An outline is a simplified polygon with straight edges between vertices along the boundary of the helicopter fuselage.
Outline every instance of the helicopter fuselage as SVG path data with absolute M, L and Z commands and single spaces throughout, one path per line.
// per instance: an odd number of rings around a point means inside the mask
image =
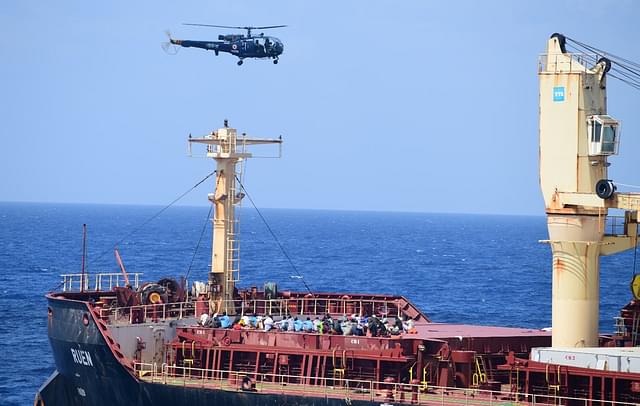
M 240 60 L 239 65 L 244 58 L 269 58 L 274 59 L 274 63 L 277 63 L 278 57 L 283 53 L 284 47 L 281 41 L 277 38 L 269 36 L 261 36 L 247 37 L 243 35 L 219 35 L 220 41 L 210 41 L 180 40 L 170 39 L 172 44 L 184 47 L 193 47 L 213 51 L 217 55 L 221 52 L 225 52 L 237 56 Z

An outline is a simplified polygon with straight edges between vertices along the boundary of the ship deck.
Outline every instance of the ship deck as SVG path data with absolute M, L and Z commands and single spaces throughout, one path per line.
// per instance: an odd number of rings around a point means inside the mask
M 637 404 L 626 402 L 611 402 L 599 399 L 589 399 L 560 396 L 547 393 L 539 394 L 514 393 L 510 391 L 434 386 L 426 384 L 415 384 L 380 382 L 351 379 L 337 379 L 325 378 L 323 382 L 318 383 L 300 382 L 300 377 L 284 375 L 240 373 L 193 368 L 185 368 L 164 365 L 160 367 L 154 364 L 137 363 L 135 366 L 136 374 L 141 381 L 151 384 L 174 386 L 186 388 L 252 393 L 259 395 L 281 395 L 344 399 L 347 404 L 358 401 L 387 404 L 438 405 L 498 405 L 511 406 L 515 404 L 524 405 L 547 404 L 589 404 L 629 406 Z

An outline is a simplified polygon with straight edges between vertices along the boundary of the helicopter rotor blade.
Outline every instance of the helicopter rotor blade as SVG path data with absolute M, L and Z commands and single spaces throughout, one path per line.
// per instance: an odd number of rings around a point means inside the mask
M 183 23 L 183 25 L 195 26 L 210 27 L 220 28 L 235 29 L 253 30 L 264 29 L 278 28 L 287 27 L 287 25 L 264 26 L 255 27 L 251 26 L 233 26 L 215 25 L 207 24 L 187 23 Z
M 169 41 L 163 42 L 162 41 L 161 46 L 164 52 L 170 55 L 175 55 L 179 52 L 179 47 L 174 44 L 171 43 L 172 37 L 171 38 L 171 33 L 169 30 L 165 30 L 165 33 Z
M 238 29 L 246 29 L 246 27 L 234 26 L 213 25 L 207 24 L 186 23 L 183 23 L 183 25 L 194 26 L 212 27 L 219 28 Z
M 280 28 L 287 27 L 287 25 L 277 25 L 273 26 L 269 26 L 253 27 L 243 27 L 245 28 L 249 28 L 258 30 L 261 29 L 265 29 Z
M 169 55 L 175 55 L 179 52 L 179 47 L 169 42 L 162 42 L 161 45 L 163 51 Z

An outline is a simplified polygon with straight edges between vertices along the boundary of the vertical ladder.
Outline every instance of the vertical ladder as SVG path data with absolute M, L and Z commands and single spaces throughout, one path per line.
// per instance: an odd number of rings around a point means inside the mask
M 516 366 L 510 369 L 510 371 L 509 382 L 510 380 L 510 391 L 513 396 L 514 394 L 514 398 L 516 402 L 520 399 L 518 399 L 519 387 L 519 367 Z
M 546 365 L 546 380 L 548 387 L 548 394 L 550 398 L 553 398 L 553 404 L 559 404 L 560 400 L 557 398 L 560 394 L 563 384 L 562 380 L 563 376 L 562 370 L 560 365 L 558 365 L 556 370 L 554 365 Z
M 487 377 L 486 368 L 483 357 L 475 355 L 474 359 L 475 363 L 475 371 L 472 377 L 472 386 L 477 387 L 488 382 Z
M 240 268 L 239 264 L 240 258 L 240 242 L 237 236 L 239 224 L 239 220 L 233 220 L 229 226 L 227 234 L 226 258 L 227 264 L 227 283 L 233 282 L 237 282 L 241 279 L 239 274 Z
M 240 256 L 239 223 L 238 216 L 236 214 L 233 219 L 228 219 L 228 223 L 226 239 L 227 242 L 226 247 L 227 274 L 225 282 L 229 290 L 233 283 L 240 281 Z M 238 184 L 242 182 L 244 164 L 244 160 L 240 159 L 236 165 L 235 172 L 237 179 L 231 179 L 232 185 L 230 189 L 230 194 L 228 204 L 234 206 L 234 214 L 235 208 L 240 206 L 242 199 L 242 187 Z M 232 136 L 229 140 L 229 151 L 238 152 L 237 138 Z M 244 152 L 246 146 L 244 142 L 241 143 L 242 152 Z

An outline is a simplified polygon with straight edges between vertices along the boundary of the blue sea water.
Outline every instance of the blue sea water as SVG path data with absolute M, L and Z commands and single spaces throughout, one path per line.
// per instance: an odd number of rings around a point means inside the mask
M 435 321 L 542 328 L 550 325 L 551 265 L 550 247 L 537 241 L 547 238 L 545 217 L 537 217 L 267 209 L 262 211 L 298 271 L 292 268 L 256 212 L 246 208 L 241 210 L 241 261 L 243 284 L 261 286 L 266 281 L 276 281 L 281 289 L 305 290 L 296 272 L 316 291 L 346 291 L 401 294 L 409 298 Z M 159 211 L 160 207 L 142 206 L 0 203 L 0 378 L 0 405 L 31 405 L 37 389 L 54 369 L 46 332 L 46 303 L 43 295 L 60 283 L 59 274 L 81 272 L 82 223 L 88 223 L 88 272 L 118 272 L 111 246 Z M 143 272 L 145 279 L 156 280 L 163 276 L 183 276 L 187 271 L 208 212 L 207 207 L 172 207 L 120 244 L 119 249 L 129 272 Z M 613 331 L 613 318 L 630 297 L 628 283 L 633 271 L 633 253 L 626 253 L 602 260 L 600 330 L 606 332 Z M 207 228 L 188 280 L 206 280 L 211 234 Z

